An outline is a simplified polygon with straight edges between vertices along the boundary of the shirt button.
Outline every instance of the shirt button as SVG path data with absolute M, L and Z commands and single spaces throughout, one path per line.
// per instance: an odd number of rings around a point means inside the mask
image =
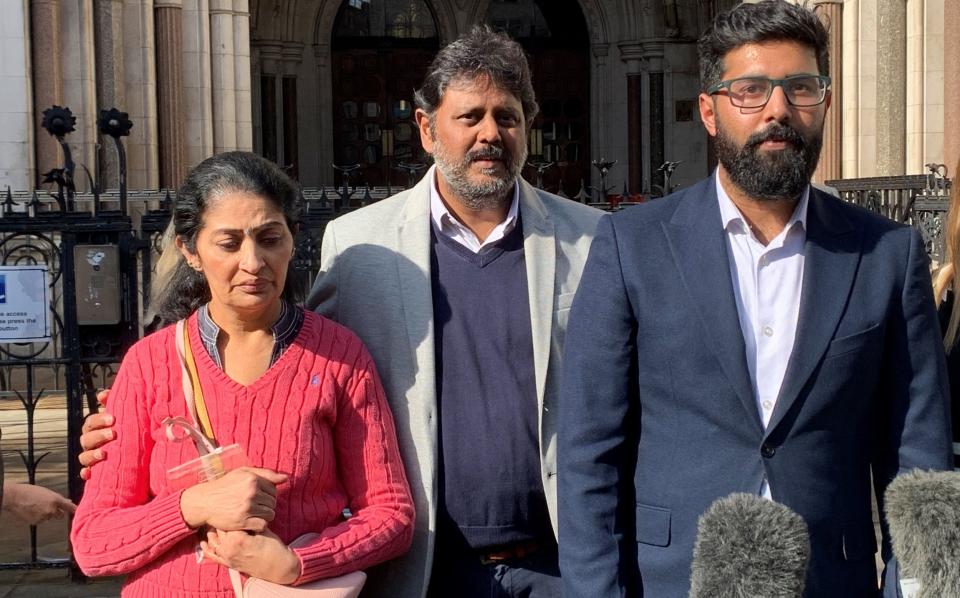
M 774 332 L 771 326 L 765 326 L 762 330 L 763 335 L 768 337 L 772 337 Z
M 763 409 L 768 411 L 772 409 L 772 403 L 768 400 L 762 402 Z

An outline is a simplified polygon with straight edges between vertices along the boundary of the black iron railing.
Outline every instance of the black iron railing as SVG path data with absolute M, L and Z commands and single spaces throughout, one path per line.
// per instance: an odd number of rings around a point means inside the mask
M 947 176 L 946 168 L 940 164 L 927 164 L 929 173 L 925 175 L 915 175 L 836 180 L 826 181 L 826 185 L 835 189 L 842 199 L 874 211 L 898 222 L 909 224 L 917 228 L 922 236 L 928 253 L 934 265 L 941 263 L 944 257 L 945 227 L 947 212 L 949 208 L 952 182 Z

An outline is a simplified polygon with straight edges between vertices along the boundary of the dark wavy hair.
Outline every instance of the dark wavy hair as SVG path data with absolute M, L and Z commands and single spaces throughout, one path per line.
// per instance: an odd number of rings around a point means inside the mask
M 741 4 L 718 15 L 698 40 L 698 48 L 701 90 L 703 91 L 720 82 L 724 67 L 723 60 L 727 53 L 745 44 L 772 41 L 794 41 L 815 50 L 820 75 L 829 75 L 829 35 L 823 24 L 811 9 L 782 0 L 765 0 L 755 4 Z
M 496 32 L 486 25 L 477 25 L 468 33 L 462 36 L 439 51 L 430 66 L 422 86 L 415 92 L 414 99 L 416 106 L 428 114 L 432 119 L 443 98 L 444 93 L 451 83 L 461 80 L 473 81 L 479 77 L 488 77 L 491 83 L 515 96 L 521 102 L 525 123 L 528 129 L 539 111 L 532 83 L 532 77 L 526 54 L 520 45 L 505 34 Z
M 244 192 L 267 199 L 282 212 L 290 232 L 295 235 L 300 218 L 300 192 L 296 185 L 276 164 L 254 153 L 236 151 L 219 154 L 206 159 L 190 171 L 178 192 L 173 211 L 172 222 L 175 234 L 191 252 L 195 252 L 197 236 L 204 225 L 203 218 L 207 207 L 222 193 L 227 191 Z M 177 251 L 178 258 L 173 266 L 155 280 L 159 290 L 156 299 L 156 313 L 162 322 L 170 323 L 184 318 L 211 299 L 209 286 L 203 274 L 193 269 Z M 302 276 L 289 265 L 282 298 L 298 304 L 304 296 Z

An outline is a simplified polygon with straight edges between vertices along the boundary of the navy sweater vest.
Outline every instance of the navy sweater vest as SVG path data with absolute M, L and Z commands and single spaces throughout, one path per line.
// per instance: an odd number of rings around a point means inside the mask
M 538 417 L 529 304 L 522 231 L 520 224 L 494 247 L 478 255 L 433 229 L 431 257 L 438 401 L 440 417 L 440 502 L 438 512 L 441 534 L 463 535 L 445 541 L 463 541 L 475 549 L 552 536 L 541 478 L 538 437 Z

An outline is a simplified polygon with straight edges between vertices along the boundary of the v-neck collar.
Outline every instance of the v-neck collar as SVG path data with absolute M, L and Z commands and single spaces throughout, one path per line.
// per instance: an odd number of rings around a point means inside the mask
M 288 362 L 299 358 L 303 350 L 303 338 L 312 333 L 316 320 L 306 314 L 302 325 L 297 335 L 276 361 L 271 364 L 264 373 L 248 385 L 244 385 L 227 375 L 225 371 L 218 366 L 205 348 L 200 334 L 198 316 L 195 311 L 187 322 L 191 347 L 197 364 L 198 374 L 203 372 L 216 381 L 225 385 L 236 391 L 255 392 L 260 388 L 274 379 L 280 371 L 284 370 Z

